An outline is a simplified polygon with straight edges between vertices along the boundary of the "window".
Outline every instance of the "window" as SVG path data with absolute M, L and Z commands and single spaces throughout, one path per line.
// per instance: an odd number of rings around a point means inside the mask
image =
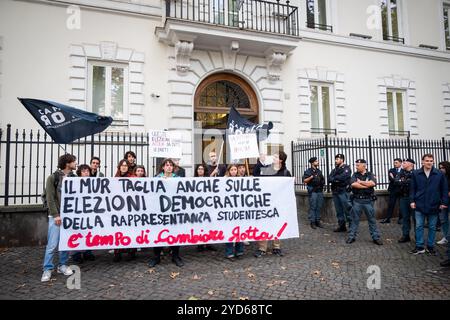
M 333 93 L 333 89 L 332 85 L 326 84 L 310 84 L 311 96 L 311 133 L 335 133 L 334 124 L 334 109 L 331 104 Z
M 383 39 L 392 41 L 396 42 L 400 42 L 404 44 L 404 38 L 400 37 L 401 33 L 400 28 L 400 18 L 399 6 L 398 4 L 399 0 L 382 0 L 381 3 L 382 25 Z
M 323 30 L 332 32 L 333 30 L 331 25 L 329 25 L 329 21 L 328 17 L 330 10 L 327 0 L 306 0 L 306 11 L 307 27 L 309 28 Z
M 443 13 L 444 19 L 444 23 L 445 41 L 446 49 L 449 50 L 450 50 L 450 30 L 449 26 L 450 8 L 450 3 L 444 3 Z
M 106 116 L 110 116 L 115 120 L 127 120 L 128 90 L 128 65 L 106 63 L 102 62 L 89 62 L 89 104 L 92 112 Z
M 404 97 L 404 92 L 395 90 L 387 90 L 387 103 L 388 113 L 389 131 L 390 135 L 404 135 L 409 133 L 406 131 L 405 118 L 406 113 L 404 108 L 405 104 Z

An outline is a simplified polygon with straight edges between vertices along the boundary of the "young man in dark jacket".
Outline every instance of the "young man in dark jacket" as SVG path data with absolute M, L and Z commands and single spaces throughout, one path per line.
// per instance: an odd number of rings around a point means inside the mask
M 394 168 L 389 169 L 388 175 L 389 179 L 389 184 L 388 188 L 389 196 L 389 201 L 387 214 L 386 218 L 381 221 L 380 223 L 390 223 L 391 218 L 392 218 L 396 203 L 399 198 L 399 192 L 398 187 L 395 182 L 396 177 L 400 174 L 401 170 L 402 163 L 402 159 L 398 158 L 394 159 Z M 400 224 L 401 217 L 399 217 L 399 222 Z
M 49 220 L 47 244 L 45 254 L 43 266 L 43 274 L 41 280 L 43 282 L 50 281 L 52 272 L 54 268 L 53 259 L 58 247 L 60 235 L 60 226 L 62 222 L 61 220 L 60 213 L 61 192 L 62 180 L 66 177 L 73 177 L 75 176 L 73 172 L 76 168 L 76 157 L 70 154 L 66 154 L 59 157 L 58 162 L 58 170 L 49 176 L 46 181 L 45 194 L 48 206 L 48 214 Z M 59 264 L 56 271 L 67 276 L 71 275 L 74 272 L 66 265 L 69 258 L 69 251 L 59 251 Z
M 424 234 L 424 222 L 426 216 L 429 224 L 427 247 L 428 254 L 435 254 L 434 246 L 436 231 L 436 225 L 439 212 L 448 206 L 449 199 L 447 182 L 445 176 L 437 169 L 433 166 L 434 162 L 434 157 L 430 154 L 425 154 L 422 158 L 422 167 L 414 172 L 411 179 L 410 198 L 410 202 L 411 208 L 415 210 L 416 226 L 416 248 L 410 252 L 413 254 L 420 254 L 425 253 Z
M 395 181 L 396 186 L 400 200 L 400 210 L 402 218 L 402 236 L 397 242 L 401 243 L 411 242 L 410 234 L 411 226 L 411 216 L 414 220 L 414 210 L 411 209 L 410 204 L 410 197 L 409 199 L 411 181 L 414 170 L 415 161 L 409 158 L 404 160 L 402 169 L 400 173 L 396 176 Z

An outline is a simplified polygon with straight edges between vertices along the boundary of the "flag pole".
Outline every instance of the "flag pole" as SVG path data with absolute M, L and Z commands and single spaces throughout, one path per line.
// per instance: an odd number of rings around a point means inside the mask
M 245 160 L 246 169 L 247 173 L 247 176 L 250 176 L 249 166 L 248 159 L 247 157 Z
M 222 141 L 221 148 L 220 147 L 219 157 L 217 161 L 217 169 L 219 165 L 220 164 L 220 160 L 222 156 L 223 149 L 224 143 L 224 141 Z

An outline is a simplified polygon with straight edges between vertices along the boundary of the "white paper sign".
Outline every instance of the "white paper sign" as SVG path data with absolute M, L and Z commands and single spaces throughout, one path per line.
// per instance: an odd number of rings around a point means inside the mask
M 181 134 L 175 131 L 150 130 L 149 137 L 149 153 L 151 157 L 170 158 L 182 158 Z
M 232 160 L 236 160 L 248 158 L 259 158 L 259 153 L 256 135 L 255 133 L 250 133 L 248 134 L 242 134 L 228 135 L 228 139 L 230 147 L 230 154 Z
M 79 250 L 169 246 L 283 239 L 299 237 L 296 202 L 294 190 L 294 177 L 186 178 L 74 178 L 63 179 L 61 203 L 60 251 Z

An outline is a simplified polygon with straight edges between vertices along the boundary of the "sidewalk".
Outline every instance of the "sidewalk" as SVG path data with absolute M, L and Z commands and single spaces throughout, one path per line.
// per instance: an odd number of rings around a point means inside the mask
M 334 225 L 326 224 L 324 229 L 311 230 L 306 221 L 299 221 L 301 238 L 282 241 L 285 256 L 281 258 L 270 255 L 257 259 L 253 257 L 255 243 L 245 247 L 245 255 L 232 263 L 224 258 L 224 245 L 217 245 L 219 252 L 197 252 L 195 247 L 181 247 L 181 254 L 185 262 L 185 267 L 177 268 L 166 255 L 162 262 L 154 269 L 149 269 L 146 264 L 153 251 L 149 249 L 138 253 L 137 261 L 113 263 L 111 254 L 106 251 L 96 252 L 97 261 L 81 263 L 81 290 L 68 290 L 65 276 L 54 273 L 52 282 L 40 283 L 42 261 L 44 252 L 44 247 L 14 248 L 0 251 L 0 299 L 252 299 L 450 299 L 450 269 L 440 268 L 439 263 L 444 257 L 444 247 L 436 245 L 438 256 L 425 255 L 415 256 L 408 254 L 414 244 L 398 244 L 397 240 L 401 233 L 399 224 L 379 225 L 384 242 L 384 246 L 376 246 L 371 242 L 366 221 L 360 224 L 360 234 L 356 242 L 350 245 L 345 244 L 346 234 L 332 232 Z M 381 289 L 368 290 L 367 285 L 369 265 L 378 265 L 381 271 Z M 437 240 L 441 239 L 441 233 L 437 234 Z

